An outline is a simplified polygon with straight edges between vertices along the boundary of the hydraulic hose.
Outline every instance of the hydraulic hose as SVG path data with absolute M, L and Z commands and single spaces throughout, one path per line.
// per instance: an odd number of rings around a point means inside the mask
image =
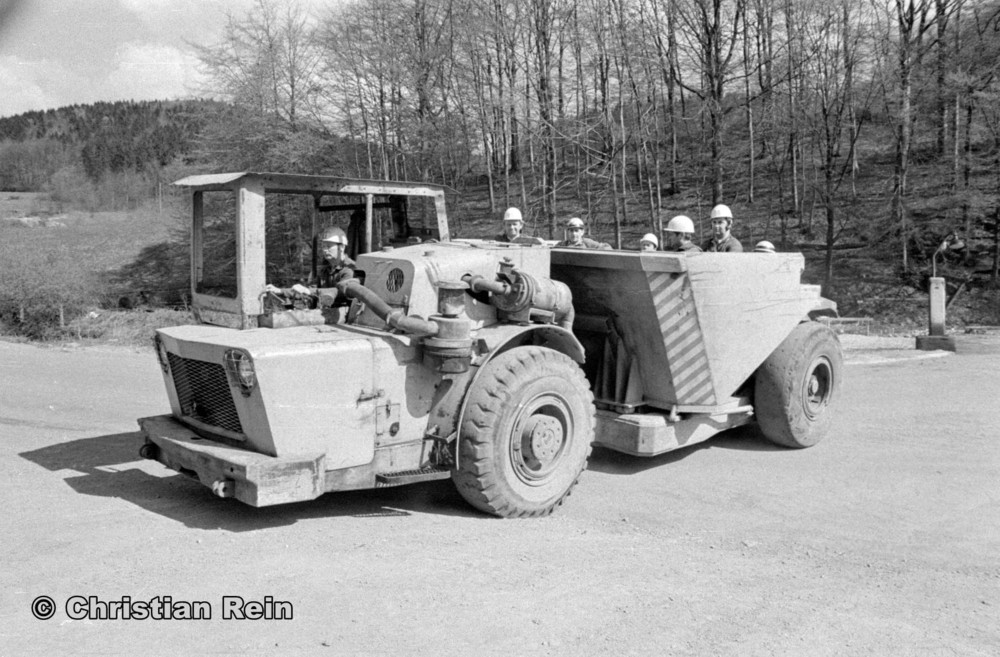
M 361 284 L 356 278 L 349 278 L 337 284 L 337 289 L 349 299 L 359 299 L 391 328 L 395 328 L 408 333 L 421 336 L 436 336 L 439 331 L 439 326 L 436 322 L 418 317 L 405 315 L 403 310 L 391 307 L 375 293 Z
M 507 295 L 510 291 L 511 287 L 508 283 L 497 280 L 490 280 L 482 276 L 470 274 L 467 274 L 461 279 L 468 284 L 472 292 L 479 292 L 486 291 L 498 295 Z

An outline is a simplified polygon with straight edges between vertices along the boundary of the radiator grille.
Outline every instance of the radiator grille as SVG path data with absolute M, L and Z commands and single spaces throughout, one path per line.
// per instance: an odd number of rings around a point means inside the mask
M 220 364 L 185 358 L 169 353 L 169 364 L 183 414 L 206 424 L 241 434 L 243 430 L 234 404 L 228 379 L 224 367 Z

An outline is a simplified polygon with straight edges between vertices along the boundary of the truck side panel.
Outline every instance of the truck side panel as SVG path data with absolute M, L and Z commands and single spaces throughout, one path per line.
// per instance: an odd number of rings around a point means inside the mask
M 621 407 L 644 404 L 667 409 L 679 406 L 706 408 L 725 403 L 816 303 L 819 293 L 799 283 L 804 261 L 800 254 L 686 254 L 555 250 L 552 255 L 552 276 L 571 287 L 580 331 L 592 334 L 581 339 L 588 347 L 588 369 L 598 401 Z
M 687 259 L 688 275 L 699 320 L 704 332 L 706 353 L 719 395 L 733 395 L 738 388 L 777 347 L 799 322 L 803 320 L 819 298 L 817 290 L 800 286 L 800 277 L 804 267 L 804 257 L 800 254 L 746 254 L 702 254 Z

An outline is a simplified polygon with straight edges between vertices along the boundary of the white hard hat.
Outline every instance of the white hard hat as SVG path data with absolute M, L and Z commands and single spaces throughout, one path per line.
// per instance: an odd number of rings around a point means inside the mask
M 566 223 L 567 228 L 584 228 L 585 225 L 582 219 L 578 217 L 574 217 L 570 219 Z
M 755 245 L 754 252 L 763 253 L 775 253 L 775 246 L 771 242 L 766 240 L 762 240 Z
M 326 228 L 319 234 L 319 242 L 332 242 L 346 246 L 348 243 L 347 237 L 343 229 L 334 226 Z
M 648 242 L 652 244 L 657 247 L 659 246 L 657 237 L 651 233 L 647 233 L 640 239 L 640 243 L 644 242 Z
M 519 209 L 515 207 L 511 207 L 506 210 L 504 214 L 503 221 L 523 221 L 521 213 Z
M 678 215 L 671 219 L 664 230 L 671 232 L 694 234 L 695 230 L 693 222 L 690 218 L 684 215 Z
M 712 208 L 711 215 L 711 219 L 721 218 L 725 218 L 732 219 L 733 215 L 729 206 L 723 204 L 719 204 Z

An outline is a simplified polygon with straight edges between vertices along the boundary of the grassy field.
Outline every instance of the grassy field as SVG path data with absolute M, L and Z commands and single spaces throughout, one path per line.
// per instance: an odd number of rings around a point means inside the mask
M 46 194 L 0 192 L 0 233 L 5 249 L 32 251 L 41 254 L 68 255 L 75 260 L 88 263 L 88 268 L 97 271 L 113 269 L 133 261 L 144 246 L 168 239 L 172 228 L 176 227 L 182 219 L 181 210 L 176 202 L 163 208 L 162 214 L 157 206 L 131 212 L 97 212 L 63 211 L 58 205 L 51 202 Z
M 145 247 L 168 241 L 186 213 L 177 201 L 161 209 L 157 206 L 130 212 L 84 212 L 67 210 L 50 201 L 45 194 L 0 192 L 0 333 L 40 339 L 62 340 L 108 341 L 126 344 L 144 344 L 150 340 L 154 326 L 191 321 L 187 313 L 171 311 L 119 313 L 114 310 L 123 291 L 109 282 L 119 269 L 134 262 Z

